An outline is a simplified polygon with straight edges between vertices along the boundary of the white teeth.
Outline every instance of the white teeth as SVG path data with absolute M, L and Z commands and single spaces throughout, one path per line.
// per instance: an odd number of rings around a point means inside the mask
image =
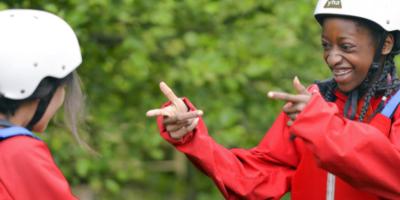
M 351 72 L 353 70 L 349 69 L 334 69 L 333 72 L 334 75 L 337 76 L 342 76 L 347 74 Z

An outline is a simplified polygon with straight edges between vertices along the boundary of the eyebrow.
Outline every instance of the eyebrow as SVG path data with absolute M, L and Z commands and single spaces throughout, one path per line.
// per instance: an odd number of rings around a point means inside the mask
M 347 37 L 343 36 L 338 37 L 339 40 L 352 39 L 356 38 L 353 36 L 345 36 Z
M 357 38 L 357 35 L 355 34 L 346 34 L 346 36 L 339 36 L 338 39 L 341 40 L 348 39 L 352 39 Z M 321 35 L 322 40 L 323 39 L 328 37 L 324 36 L 323 32 Z

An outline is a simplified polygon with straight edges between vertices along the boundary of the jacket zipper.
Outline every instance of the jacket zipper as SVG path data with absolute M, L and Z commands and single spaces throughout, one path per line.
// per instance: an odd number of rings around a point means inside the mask
M 327 185 L 326 200 L 333 200 L 335 199 L 334 194 L 335 196 L 335 175 L 332 174 L 328 172 L 327 177 Z

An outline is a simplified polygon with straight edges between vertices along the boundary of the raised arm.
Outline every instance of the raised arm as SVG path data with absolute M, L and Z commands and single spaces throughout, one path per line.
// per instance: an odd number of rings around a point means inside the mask
M 166 115 L 169 117 L 164 117 L 167 113 L 158 112 L 159 117 L 157 119 L 161 135 L 172 144 L 180 151 L 186 154 L 191 161 L 207 175 L 212 178 L 226 199 L 279 199 L 290 189 L 291 177 L 298 162 L 298 157 L 297 152 L 290 138 L 288 125 L 286 125 L 288 118 L 283 114 L 281 114 L 258 146 L 250 150 L 240 149 L 233 149 L 229 150 L 218 144 L 208 135 L 207 129 L 202 119 L 200 118 L 198 125 L 179 139 L 172 138 L 172 134 L 168 130 L 169 124 L 166 122 L 168 118 L 174 118 L 174 115 Z M 184 112 L 194 112 L 196 109 L 188 100 L 184 99 L 185 107 L 190 108 Z M 169 110 L 171 106 L 176 106 L 173 100 L 165 105 L 160 110 Z M 177 98 L 174 97 L 167 99 L 172 100 Z M 155 112 L 151 110 L 150 114 Z

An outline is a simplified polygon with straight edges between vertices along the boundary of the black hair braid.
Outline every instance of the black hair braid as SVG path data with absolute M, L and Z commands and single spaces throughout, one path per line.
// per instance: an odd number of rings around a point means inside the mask
M 386 62 L 389 69 L 388 76 L 390 73 L 391 83 L 386 85 L 387 86 L 379 89 L 384 90 L 385 90 L 385 92 L 384 96 L 386 96 L 386 97 L 392 94 L 399 89 L 400 85 L 400 81 L 398 77 L 397 78 L 397 73 L 396 66 L 394 60 L 394 55 L 390 54 L 387 59 Z
M 363 121 L 364 118 L 368 110 L 368 106 L 369 108 L 371 98 L 374 97 L 376 92 L 377 86 L 376 82 L 373 84 L 372 84 L 367 93 L 364 99 L 364 104 L 361 111 L 359 118 L 359 121 Z
M 386 62 L 385 63 L 383 67 L 383 71 L 379 74 L 381 75 L 371 84 L 370 82 L 374 80 L 374 74 L 379 73 L 379 69 L 375 68 L 371 68 L 369 72 L 368 73 L 367 78 L 363 82 L 360 87 L 361 90 L 367 90 L 367 92 L 364 98 L 364 103 L 359 117 L 359 121 L 363 121 L 367 113 L 369 105 L 371 100 L 375 95 L 377 91 L 379 86 L 385 85 L 385 81 L 387 77 L 388 72 L 389 72 L 388 68 Z
M 400 84 L 399 80 L 397 77 L 396 73 L 396 69 L 394 61 L 394 56 L 390 55 L 385 59 L 383 71 L 382 72 L 378 79 L 369 87 L 364 99 L 364 104 L 361 111 L 359 119 L 359 121 L 363 121 L 366 116 L 372 97 L 383 95 L 385 97 L 389 96 L 395 91 L 399 88 Z M 378 107 L 374 112 L 369 118 L 370 119 L 377 113 L 381 111 L 382 110 L 385 102 L 383 100 L 378 106 Z M 388 75 L 390 75 L 392 80 L 388 81 Z M 369 73 L 368 77 L 372 77 Z M 378 71 L 376 70 L 371 70 L 374 71 Z

